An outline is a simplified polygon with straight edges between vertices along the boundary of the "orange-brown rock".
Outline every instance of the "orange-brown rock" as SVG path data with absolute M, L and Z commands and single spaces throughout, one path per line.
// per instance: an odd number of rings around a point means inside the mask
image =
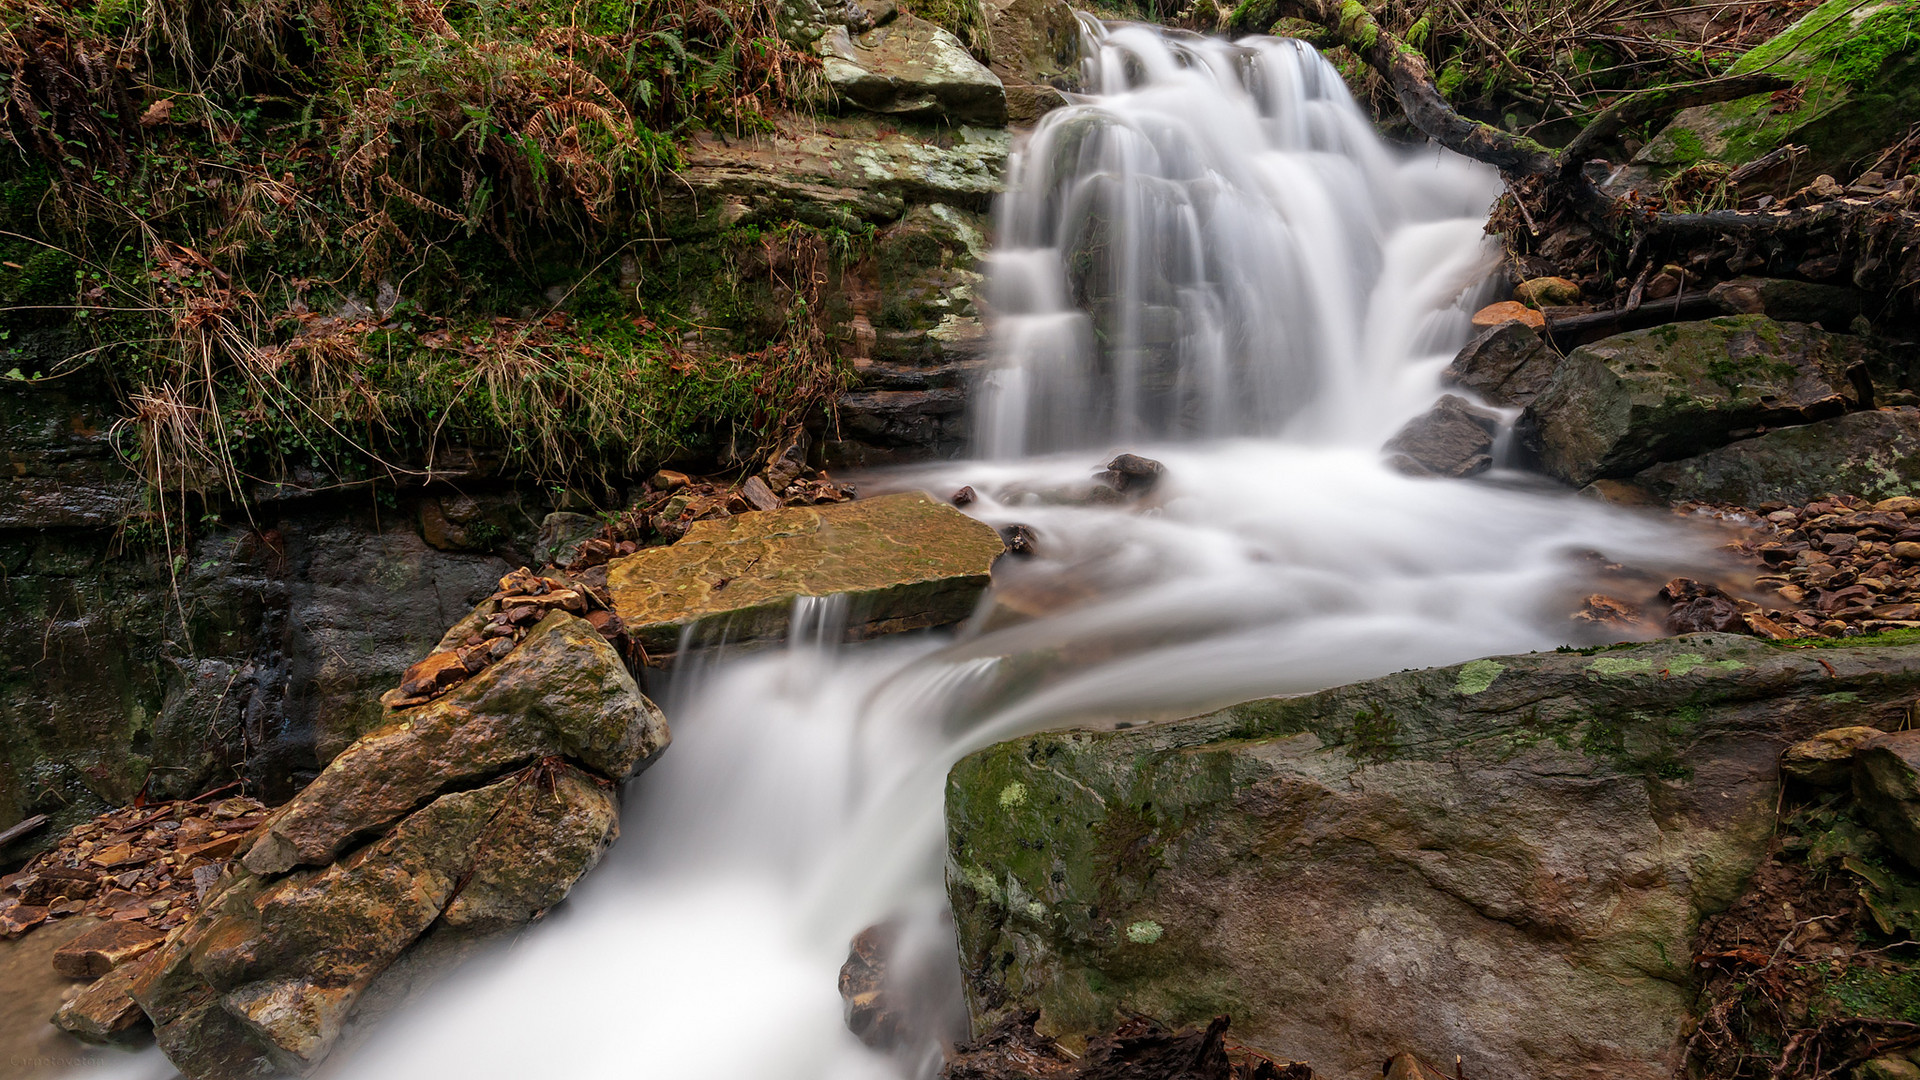
M 145 965 L 145 960 L 121 965 L 104 974 L 57 1010 L 50 1022 L 84 1042 L 106 1044 L 129 1041 L 146 1023 L 146 1014 L 130 995 L 130 988 Z
M 1496 327 L 1509 322 L 1518 321 L 1536 329 L 1544 329 L 1545 317 L 1537 310 L 1517 301 L 1502 301 L 1487 306 L 1474 313 L 1471 321 L 1473 326 L 1484 328 Z
M 469 674 L 457 652 L 447 651 L 434 653 L 410 666 L 403 675 L 399 689 L 401 694 L 407 697 L 418 697 L 429 696 L 459 682 Z
M 138 922 L 126 921 L 111 921 L 85 932 L 55 952 L 52 963 L 55 971 L 73 978 L 97 978 L 154 949 L 166 936 L 164 932 Z

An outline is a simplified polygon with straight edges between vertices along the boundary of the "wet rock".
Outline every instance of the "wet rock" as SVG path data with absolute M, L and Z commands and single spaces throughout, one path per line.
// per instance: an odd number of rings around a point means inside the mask
M 898 1044 L 901 1022 L 886 994 L 888 953 L 897 935 L 897 927 L 884 923 L 863 929 L 850 943 L 849 954 L 839 973 L 838 987 L 843 1003 L 844 1021 L 849 1031 L 870 1047 L 889 1050 Z
M 58 972 L 73 978 L 97 978 L 154 949 L 166 936 L 164 931 L 133 921 L 110 921 L 83 934 L 56 951 L 53 957 L 53 967 Z
M 1854 755 L 1853 792 L 1860 809 L 1891 851 L 1911 867 L 1920 870 L 1920 730 L 1881 734 L 1860 746 Z
M 870 112 L 954 123 L 1000 125 L 1007 121 L 1006 91 L 998 77 L 971 56 L 957 38 L 935 24 L 911 14 L 906 14 L 858 35 L 845 26 L 830 28 L 815 46 L 823 59 L 823 74 L 834 93 L 854 107 Z
M 482 933 L 524 923 L 555 903 L 596 863 L 617 833 L 618 803 L 610 782 L 565 764 L 543 762 L 472 789 L 441 795 L 401 819 L 377 839 L 337 863 L 280 877 L 241 870 L 145 964 L 130 991 L 154 1022 L 156 1040 L 175 1066 L 193 1080 L 256 1076 L 271 1068 L 304 1075 L 328 1056 L 363 992 L 438 919 L 455 930 Z M 362 774 L 361 785 L 378 785 L 383 777 Z
M 1657 464 L 1638 473 L 1633 482 L 1665 500 L 1719 503 L 1753 506 L 1769 503 L 1803 504 L 1826 492 L 1848 491 L 1876 500 L 1920 488 L 1920 409 L 1900 408 L 1856 412 L 1807 425 L 1777 429 L 1689 458 Z
M 1007 552 L 1017 556 L 1028 557 L 1038 554 L 1040 547 L 1037 530 L 1027 524 L 1016 523 L 1002 527 L 998 532 Z
M 1123 453 L 1108 462 L 1104 472 L 1097 476 L 1113 489 L 1124 494 L 1137 496 L 1146 493 L 1155 486 L 1166 469 L 1160 462 L 1129 453 Z
M 1382 447 L 1394 469 L 1408 475 L 1462 478 L 1479 474 L 1492 466 L 1491 453 L 1500 422 L 1498 415 L 1476 407 L 1456 395 L 1445 395 L 1428 411 L 1408 422 Z
M 969 485 L 962 487 L 953 493 L 949 499 L 950 503 L 956 507 L 964 507 L 973 503 L 977 498 L 977 492 Z
M 357 740 L 293 800 L 272 814 L 240 859 L 251 873 L 265 875 L 332 862 L 360 838 L 388 827 L 438 793 L 480 781 L 535 760 L 559 755 L 607 777 L 622 781 L 650 763 L 670 741 L 665 718 L 639 690 L 617 654 L 586 621 L 556 611 L 539 622 L 507 657 L 427 705 L 389 710 L 389 724 Z
M 148 1017 L 130 995 L 131 986 L 144 967 L 144 961 L 115 967 L 98 978 L 57 1010 L 50 1021 L 57 1027 L 84 1042 L 96 1044 L 132 1043 L 144 1038 L 148 1024 Z
M 1508 656 L 1387 677 L 1310 695 L 1259 700 L 1193 719 L 1116 731 L 1083 730 L 1030 735 L 982 750 L 956 764 L 947 787 L 948 871 L 971 1013 L 980 1032 L 1015 1012 L 1036 1008 L 1057 1037 L 1093 1037 L 1130 1013 L 1194 1023 L 1232 1003 L 1235 1030 L 1251 1045 L 1286 1048 L 1329 1076 L 1377 1075 L 1388 1051 L 1413 1047 L 1432 1060 L 1462 1055 L 1465 1074 L 1569 1080 L 1595 1074 L 1666 1078 L 1678 1064 L 1691 1006 L 1691 946 L 1699 918 L 1732 902 L 1766 850 L 1780 793 L 1775 762 L 1786 745 L 1820 731 L 1899 713 L 1920 687 L 1920 646 L 1837 647 L 1811 652 L 1729 635 L 1701 635 L 1596 652 Z
M 1603 628 L 1612 633 L 1624 633 L 1636 630 L 1642 625 L 1642 611 L 1631 602 L 1602 594 L 1591 594 L 1584 599 L 1580 608 L 1572 616 L 1573 622 Z
M 848 632 L 854 638 L 948 624 L 965 618 L 988 583 L 992 561 L 1004 549 L 992 529 L 917 491 L 819 507 L 792 507 L 697 524 L 673 546 L 647 549 L 612 562 L 608 579 L 613 608 L 649 657 L 658 662 L 673 655 L 687 630 L 695 647 L 724 638 L 730 646 L 783 640 L 796 596 L 847 595 L 856 620 Z
M 1478 394 L 1489 403 L 1499 406 L 1526 406 L 1547 387 L 1560 358 L 1532 327 L 1522 322 L 1504 322 L 1481 333 L 1465 346 L 1442 374 L 1443 384 L 1462 386 Z
M 1521 282 L 1514 290 L 1514 300 L 1533 308 L 1556 306 L 1566 306 L 1578 303 L 1581 296 L 1580 287 L 1575 283 L 1562 277 L 1538 277 Z
M 1852 773 L 1852 763 L 1860 747 L 1883 734 L 1877 727 L 1851 726 L 1828 730 L 1791 745 L 1782 756 L 1780 768 L 1784 776 L 1813 787 L 1828 789 L 1840 789 L 1848 786 Z
M 1672 635 L 1708 632 L 1743 633 L 1748 630 L 1742 608 L 1721 589 L 1691 579 L 1679 578 L 1667 583 L 1660 591 L 1659 596 L 1671 604 L 1665 622 L 1667 632 Z
M 1537 330 L 1545 328 L 1545 318 L 1539 311 L 1517 301 L 1502 301 L 1487 306 L 1475 312 L 1471 320 L 1473 326 L 1481 328 L 1491 328 L 1517 321 Z
M 1550 475 L 1579 486 L 1603 477 L 1626 477 L 1661 461 L 1672 461 L 1704 453 L 1758 427 L 1805 423 L 1833 416 L 1868 403 L 1861 390 L 1869 349 L 1857 339 L 1756 316 L 1742 316 L 1675 324 L 1618 335 L 1574 350 L 1560 363 L 1548 388 L 1528 406 L 1516 428 L 1516 439 L 1525 454 Z

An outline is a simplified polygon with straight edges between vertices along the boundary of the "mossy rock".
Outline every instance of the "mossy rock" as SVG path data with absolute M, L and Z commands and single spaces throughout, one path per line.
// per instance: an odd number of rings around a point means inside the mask
M 990 746 L 955 765 L 947 786 L 948 878 L 975 1032 L 1014 1010 L 1039 1008 L 1041 1029 L 1072 1044 L 1134 1013 L 1179 1025 L 1231 1014 L 1237 1039 L 1331 1075 L 1371 1075 L 1390 1049 L 1463 1062 L 1470 1075 L 1566 1078 L 1608 1074 L 1663 1079 L 1677 1067 L 1690 998 L 1689 947 L 1701 917 L 1732 903 L 1765 850 L 1779 793 L 1776 759 L 1789 742 L 1840 725 L 1896 726 L 1920 684 L 1920 644 L 1840 647 L 1813 654 L 1723 634 L 1606 650 L 1510 656 L 1398 674 L 1305 696 L 1257 700 L 1189 720 L 1116 731 L 1045 732 Z
M 1870 403 L 1868 380 L 1876 352 L 1857 338 L 1752 314 L 1668 325 L 1614 336 L 1576 349 L 1557 366 L 1545 391 L 1529 404 L 1515 430 L 1524 455 L 1550 475 L 1575 485 L 1630 475 L 1657 462 L 1694 456 L 1760 427 L 1812 422 Z
M 1748 52 L 1730 68 L 1729 74 L 1767 72 L 1796 79 L 1801 96 L 1788 106 L 1769 93 L 1684 110 L 1635 156 L 1636 163 L 1678 170 L 1706 159 L 1741 165 L 1789 143 L 1807 146 L 1809 154 L 1797 167 L 1801 184 L 1824 172 L 1850 179 L 1849 171 L 1869 161 L 1920 118 L 1920 3 L 1915 0 L 1827 0 L 1780 34 Z
M 1752 506 L 1774 502 L 1801 505 L 1821 495 L 1840 491 L 1876 500 L 1920 493 L 1920 409 L 1908 407 L 1857 412 L 1812 424 L 1776 429 L 1691 458 L 1655 465 L 1634 476 L 1634 484 L 1670 502 L 1697 501 Z

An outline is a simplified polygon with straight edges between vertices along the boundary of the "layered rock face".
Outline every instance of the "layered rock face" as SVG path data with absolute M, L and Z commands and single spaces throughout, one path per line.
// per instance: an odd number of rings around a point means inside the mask
M 1237 1037 L 1263 1052 L 1310 1061 L 1319 1076 L 1377 1077 L 1385 1051 L 1404 1048 L 1436 1062 L 1462 1055 L 1467 1074 L 1490 1078 L 1671 1077 L 1690 1000 L 1690 941 L 1701 916 L 1730 904 L 1764 851 L 1780 790 L 1776 760 L 1787 743 L 1836 726 L 1895 726 L 1920 682 L 1920 646 L 1837 648 L 1814 655 L 1731 636 L 1699 635 L 1629 648 L 1487 659 L 1290 698 L 1255 701 L 1195 719 L 1120 731 L 1047 733 L 998 744 L 960 762 L 948 780 L 949 878 L 975 1032 L 1022 1008 L 1040 1009 L 1040 1030 L 1072 1044 L 1135 1012 L 1178 1025 L 1230 1014 Z
M 550 908 L 597 862 L 618 833 L 617 784 L 647 765 L 669 742 L 665 719 L 639 690 L 614 650 L 584 621 L 557 610 L 534 627 L 507 657 L 425 705 L 391 711 L 386 724 L 343 751 L 313 783 L 250 834 L 238 859 L 198 910 L 133 975 L 126 990 L 152 1020 L 161 1049 L 192 1080 L 310 1072 L 334 1047 L 363 997 L 404 954 L 457 951 L 462 943 L 530 922 Z

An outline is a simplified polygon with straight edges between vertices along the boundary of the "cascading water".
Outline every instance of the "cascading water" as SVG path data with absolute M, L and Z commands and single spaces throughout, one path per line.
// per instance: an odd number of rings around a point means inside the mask
M 997 359 L 978 406 L 982 459 L 890 475 L 867 487 L 975 488 L 972 514 L 1036 529 L 1040 554 L 996 569 L 995 606 L 959 632 L 836 647 L 834 604 L 803 599 L 788 650 L 722 659 L 677 673 L 665 699 L 675 747 L 633 787 L 620 844 L 564 907 L 506 951 L 468 969 L 328 1069 L 340 1077 L 878 1078 L 931 1073 L 956 1021 L 957 978 L 942 892 L 941 781 L 952 760 L 987 743 L 1046 726 L 1172 717 L 1261 694 L 1298 692 L 1397 670 L 1561 644 L 1583 550 L 1660 569 L 1703 562 L 1701 546 L 1672 527 L 1496 474 L 1471 483 L 1409 480 L 1380 464 L 1381 439 L 1436 396 L 1438 370 L 1464 337 L 1476 283 L 1489 267 L 1480 227 L 1498 180 L 1456 157 L 1384 147 L 1324 60 L 1300 43 L 1257 38 L 1233 44 L 1090 21 L 1089 97 L 1047 116 L 1016 161 L 991 271 Z M 899 957 L 920 957 L 930 986 L 915 1040 L 889 1057 L 866 1049 L 842 1028 L 836 974 L 854 932 L 889 917 L 903 926 Z M 1090 469 L 1117 448 L 1153 455 L 1167 470 L 1148 502 L 1124 507 L 1084 499 Z

